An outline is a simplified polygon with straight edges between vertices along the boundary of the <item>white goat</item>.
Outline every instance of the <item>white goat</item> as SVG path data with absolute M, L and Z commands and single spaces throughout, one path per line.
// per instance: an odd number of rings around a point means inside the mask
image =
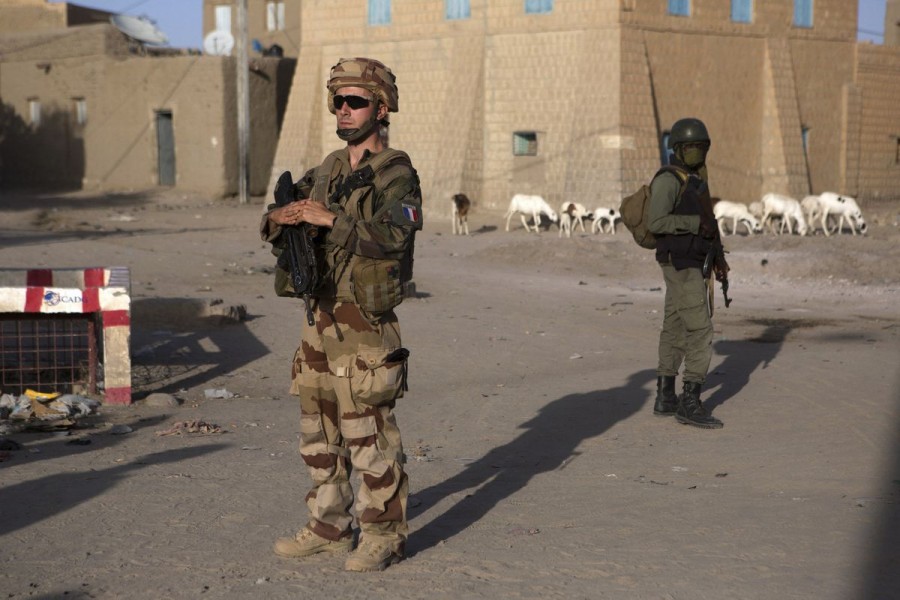
M 526 219 L 526 215 L 532 216 L 534 223 L 534 232 L 539 233 L 540 217 L 541 214 L 546 214 L 551 222 L 558 223 L 558 218 L 557 214 L 541 196 L 517 194 L 512 197 L 507 213 L 505 214 L 506 220 L 506 231 L 509 231 L 510 220 L 515 213 L 519 213 L 524 227 L 527 231 L 531 231 Z
M 564 213 L 569 214 L 571 222 L 571 228 L 573 231 L 575 227 L 580 225 L 583 232 L 586 232 L 584 225 L 583 220 L 588 214 L 586 207 L 582 204 L 570 202 L 563 202 L 560 208 L 560 216 Z
M 621 214 L 617 208 L 598 207 L 592 212 L 593 216 L 592 233 L 605 233 L 605 222 L 609 222 L 609 233 L 615 234 L 615 225 L 617 220 L 621 220 Z
M 800 203 L 805 217 L 811 229 L 810 233 L 815 233 L 816 229 L 815 223 L 821 219 L 821 208 L 819 200 L 819 196 L 813 195 L 807 195 Z
M 837 194 L 832 192 L 823 192 L 819 197 L 819 204 L 822 215 L 821 214 L 822 225 L 826 235 L 830 235 L 827 225 L 827 219 L 829 215 L 834 215 L 839 217 L 837 229 L 838 234 L 842 231 L 845 219 L 850 226 L 853 234 L 856 235 L 858 231 L 864 235 L 867 231 L 867 226 L 857 203 L 855 199 L 851 197 Z
M 573 217 L 567 212 L 562 212 L 559 216 L 559 232 L 558 237 L 562 237 L 564 235 L 568 238 L 570 238 L 572 233 L 573 225 Z
M 804 217 L 802 209 L 799 202 L 795 199 L 785 196 L 773 193 L 768 193 L 763 196 L 762 201 L 764 211 L 761 224 L 763 228 L 770 218 L 774 216 L 779 216 L 783 219 L 778 233 L 783 233 L 786 227 L 789 233 L 793 233 L 794 225 L 796 225 L 797 233 L 802 236 L 806 235 L 808 231 L 808 227 Z
M 455 194 L 452 198 L 452 206 L 451 210 L 452 224 L 452 231 L 453 235 L 461 234 L 469 235 L 469 231 L 467 221 L 467 217 L 471 204 L 467 196 L 463 194 Z
M 763 206 L 761 202 L 756 201 L 751 203 L 747 207 L 749 212 L 755 217 L 759 220 L 761 220 L 764 212 Z
M 762 232 L 762 227 L 759 221 L 749 210 L 745 205 L 725 200 L 720 200 L 713 206 L 713 211 L 718 223 L 720 234 L 725 235 L 724 223 L 727 218 L 732 220 L 731 231 L 732 235 L 736 234 L 740 224 L 744 224 L 748 231 L 748 235 Z

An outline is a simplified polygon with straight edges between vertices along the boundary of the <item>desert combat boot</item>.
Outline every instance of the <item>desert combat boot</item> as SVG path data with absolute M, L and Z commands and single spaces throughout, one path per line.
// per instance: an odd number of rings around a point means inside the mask
M 679 401 L 675 417 L 678 422 L 702 428 L 711 429 L 718 429 L 724 426 L 720 420 L 712 416 L 701 403 L 700 396 L 701 384 L 694 382 L 684 382 L 683 387 L 683 393 L 678 399 Z
M 382 571 L 389 566 L 398 562 L 402 559 L 401 555 L 393 549 L 391 545 L 380 540 L 364 537 L 357 547 L 345 562 L 345 571 Z
M 675 376 L 659 376 L 657 379 L 657 393 L 653 413 L 658 416 L 671 416 L 675 415 L 678 405 L 678 398 L 675 392 Z
M 288 558 L 300 558 L 323 552 L 337 553 L 350 551 L 352 547 L 352 537 L 336 541 L 326 539 L 314 533 L 306 527 L 298 532 L 294 538 L 280 538 L 275 541 L 274 550 L 277 555 Z

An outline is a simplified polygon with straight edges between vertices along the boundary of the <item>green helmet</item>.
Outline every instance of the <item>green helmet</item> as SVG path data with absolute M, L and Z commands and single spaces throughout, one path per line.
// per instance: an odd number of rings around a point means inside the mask
M 701 120 L 694 118 L 683 118 L 674 123 L 671 129 L 668 141 L 668 146 L 671 150 L 678 144 L 694 142 L 704 142 L 711 143 L 709 135 L 705 125 Z

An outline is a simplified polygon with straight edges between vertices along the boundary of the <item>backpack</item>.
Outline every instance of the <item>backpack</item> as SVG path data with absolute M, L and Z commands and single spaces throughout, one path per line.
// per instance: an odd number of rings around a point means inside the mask
M 623 223 L 630 232 L 637 244 L 646 249 L 657 249 L 657 238 L 648 228 L 649 204 L 651 193 L 649 184 L 643 184 L 639 190 L 623 199 L 620 206 L 620 212 Z M 679 192 L 679 196 L 683 193 L 689 176 L 688 172 L 681 168 L 673 165 L 662 167 L 654 176 L 654 179 L 659 175 L 665 172 L 673 173 L 681 183 L 681 188 Z

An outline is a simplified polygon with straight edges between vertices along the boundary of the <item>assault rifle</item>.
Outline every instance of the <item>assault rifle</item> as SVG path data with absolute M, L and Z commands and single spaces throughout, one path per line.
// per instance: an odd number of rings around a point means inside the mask
M 316 234 L 316 228 L 306 222 L 296 226 L 284 226 L 282 232 L 285 242 L 285 248 L 278 260 L 279 266 L 288 272 L 291 285 L 293 289 L 291 295 L 302 298 L 305 306 L 308 325 L 313 326 L 315 322 L 310 304 L 310 294 L 319 285 L 319 275 L 317 262 L 312 239 Z M 282 207 L 294 201 L 294 183 L 290 171 L 284 171 L 278 179 L 274 189 L 275 203 L 277 207 Z
M 715 279 L 720 281 L 726 309 L 733 300 L 728 296 L 729 283 L 728 276 L 728 268 L 724 256 L 724 248 L 717 234 L 715 239 L 711 241 L 711 245 L 706 255 L 702 268 L 702 275 L 704 279 L 709 279 L 715 269 Z M 715 268 L 718 263 L 720 268 Z
M 708 187 L 704 181 L 700 189 L 699 198 L 701 217 L 705 222 L 714 224 L 715 233 L 710 242 L 710 247 L 706 255 L 702 268 L 702 275 L 704 279 L 708 280 L 714 273 L 716 280 L 720 282 L 726 308 L 728 308 L 732 300 L 728 295 L 729 284 L 728 277 L 729 268 L 725 258 L 725 251 L 723 247 L 712 207 L 712 202 Z M 713 312 L 713 290 L 710 286 L 709 309 L 711 317 Z

